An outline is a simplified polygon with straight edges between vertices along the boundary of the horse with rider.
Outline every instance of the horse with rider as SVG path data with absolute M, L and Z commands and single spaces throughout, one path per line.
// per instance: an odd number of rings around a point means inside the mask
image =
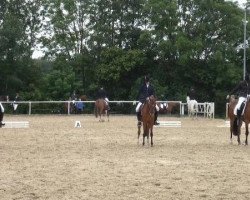
M 96 99 L 94 111 L 96 118 L 99 116 L 99 121 L 105 121 L 102 119 L 102 115 L 106 114 L 106 115 L 108 119 L 109 122 L 109 113 L 110 109 L 109 102 L 109 98 L 108 100 L 106 89 L 105 91 L 104 87 L 100 87 L 100 89 L 98 91 L 96 97 L 97 95 L 97 101 Z
M 137 114 L 138 126 L 141 126 L 142 117 L 141 114 L 141 109 L 148 97 L 149 98 L 152 94 L 155 98 L 155 92 L 154 88 L 150 83 L 150 81 L 149 76 L 145 76 L 144 79 L 144 81 L 139 90 L 137 99 L 138 99 L 139 102 L 138 103 L 135 110 Z M 155 125 L 159 125 L 159 123 L 157 121 L 159 109 L 158 105 L 155 106 L 156 111 L 155 114 L 154 123 Z
M 227 95 L 227 99 L 231 98 L 230 99 L 228 112 L 230 120 L 230 121 L 231 141 L 232 139 L 232 134 L 239 137 L 238 138 L 238 144 L 240 144 L 240 130 L 242 123 L 242 121 L 244 121 L 246 126 L 246 139 L 245 143 L 247 146 L 248 142 L 247 140 L 248 134 L 248 125 L 250 121 L 250 104 L 248 98 L 248 96 L 250 92 L 250 78 L 248 73 L 245 74 L 244 80 L 239 82 L 236 86 L 230 93 L 231 94 Z M 230 95 L 234 95 L 238 96 L 238 100 L 233 99 Z

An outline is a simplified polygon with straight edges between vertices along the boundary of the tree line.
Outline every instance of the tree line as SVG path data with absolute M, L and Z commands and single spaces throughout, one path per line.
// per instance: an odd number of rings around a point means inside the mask
M 98 88 L 102 86 L 106 89 L 111 100 L 135 100 L 139 86 L 144 76 L 149 74 L 159 100 L 179 100 L 185 102 L 187 93 L 190 87 L 194 87 L 198 95 L 197 102 L 215 102 L 217 115 L 224 115 L 225 110 L 226 96 L 236 83 L 243 78 L 243 26 L 244 10 L 231 1 L 217 0 L 114 0 L 30 0 L 23 1 L 15 0 L 1 0 L 0 5 L 0 94 L 7 94 L 14 98 L 15 93 L 19 92 L 23 100 L 67 100 L 73 91 L 86 95 L 90 99 L 94 99 Z M 44 50 L 44 56 L 37 59 L 32 58 L 33 52 L 38 47 Z M 249 50 L 247 47 L 246 54 L 247 72 L 249 63 Z M 247 36 L 250 30 L 247 25 Z

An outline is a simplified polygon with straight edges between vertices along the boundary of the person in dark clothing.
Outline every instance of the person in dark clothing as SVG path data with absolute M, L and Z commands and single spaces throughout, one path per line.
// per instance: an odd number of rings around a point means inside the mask
M 81 114 L 83 111 L 85 107 L 84 102 L 83 103 L 80 97 L 78 100 L 78 102 L 76 102 L 76 112 L 79 114 Z
M 140 87 L 138 95 L 138 101 L 139 101 L 136 107 L 137 118 L 138 122 L 138 126 L 141 126 L 141 114 L 140 109 L 141 105 L 145 102 L 148 97 L 152 95 L 155 96 L 155 92 L 153 87 L 151 84 L 150 86 L 149 77 L 147 76 L 144 77 L 144 82 L 142 86 Z M 158 125 L 157 119 L 158 115 L 159 108 L 156 104 L 155 121 L 155 125 Z
M 109 111 L 110 109 L 109 104 L 109 100 L 107 96 L 107 94 L 104 88 L 102 86 L 98 91 L 97 98 L 102 99 L 104 99 L 107 105 L 108 109 Z
M 229 99 L 230 95 L 234 95 L 233 94 L 238 96 L 238 100 L 237 104 L 234 109 L 234 114 L 237 118 L 237 123 L 238 125 L 242 114 L 244 113 L 242 112 L 245 106 L 248 94 L 249 94 L 250 80 L 249 75 L 250 74 L 246 73 L 245 78 L 242 82 L 241 80 L 240 83 L 231 91 L 229 95 L 227 95 L 227 99 Z
M 196 93 L 193 87 L 192 86 L 187 94 L 187 96 L 188 96 L 190 100 L 196 100 Z

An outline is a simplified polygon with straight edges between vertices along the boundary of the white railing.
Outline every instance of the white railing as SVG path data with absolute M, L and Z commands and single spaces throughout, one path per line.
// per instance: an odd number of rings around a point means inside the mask
M 202 114 L 204 117 L 213 118 L 214 118 L 215 110 L 214 102 L 206 102 L 204 103 L 198 103 L 198 114 Z M 182 103 L 181 106 L 181 115 L 185 115 L 185 112 L 183 111 L 187 110 L 187 103 Z
M 93 104 L 96 102 L 94 101 L 17 101 L 19 102 L 10 101 L 6 102 L 6 101 L 0 103 L 5 104 L 11 104 L 18 103 L 19 105 L 22 104 L 27 104 L 28 106 L 28 114 L 31 115 L 32 113 L 32 105 L 41 104 L 62 104 L 67 105 L 67 114 L 70 115 L 70 109 L 71 103 L 82 102 L 86 104 L 86 103 Z M 202 114 L 205 117 L 214 118 L 215 109 L 214 104 L 214 102 L 206 102 L 204 103 L 198 103 L 198 114 Z M 185 110 L 187 111 L 187 103 L 183 103 L 180 101 L 156 101 L 159 103 L 177 103 L 177 105 L 179 104 L 180 117 L 181 116 L 186 115 Z M 120 100 L 118 101 L 109 101 L 110 104 L 119 104 L 117 105 L 124 104 L 131 104 L 135 106 L 138 102 L 139 101 L 126 101 Z

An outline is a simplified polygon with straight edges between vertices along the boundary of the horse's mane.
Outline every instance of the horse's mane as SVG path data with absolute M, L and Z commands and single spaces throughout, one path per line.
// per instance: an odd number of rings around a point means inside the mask
M 238 100 L 235 95 L 231 95 L 229 99 L 229 103 L 233 103 L 237 101 L 238 101 Z

